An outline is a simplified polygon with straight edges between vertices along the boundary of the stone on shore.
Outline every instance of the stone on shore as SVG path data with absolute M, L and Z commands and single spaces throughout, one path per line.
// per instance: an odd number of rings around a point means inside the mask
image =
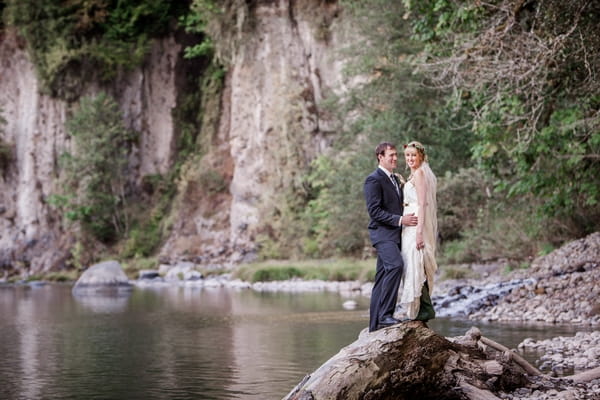
M 119 262 L 110 260 L 96 264 L 88 268 L 79 278 L 73 288 L 73 293 L 81 294 L 82 293 L 106 293 L 108 294 L 124 290 L 128 290 L 132 288 L 128 278 L 124 272 Z

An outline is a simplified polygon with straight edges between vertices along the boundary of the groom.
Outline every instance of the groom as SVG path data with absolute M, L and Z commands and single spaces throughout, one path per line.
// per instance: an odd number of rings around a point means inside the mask
M 403 210 L 403 194 L 397 178 L 393 173 L 397 166 L 398 154 L 395 146 L 388 142 L 383 142 L 376 146 L 375 154 L 379 164 L 377 169 L 366 178 L 364 186 L 364 193 L 370 221 L 368 228 L 371 241 L 377 252 L 377 262 L 375 279 L 370 302 L 370 314 L 369 331 L 371 332 L 381 328 L 399 323 L 393 316 L 396 306 L 399 285 L 401 281 L 404 265 L 401 254 L 401 226 L 417 226 L 417 217 L 413 215 L 402 216 Z

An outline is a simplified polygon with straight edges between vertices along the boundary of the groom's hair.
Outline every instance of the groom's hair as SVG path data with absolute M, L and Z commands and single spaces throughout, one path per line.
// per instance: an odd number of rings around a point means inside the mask
M 393 143 L 389 142 L 381 142 L 376 146 L 375 153 L 377 160 L 379 160 L 378 156 L 380 155 L 384 155 L 386 150 L 389 148 L 392 149 L 396 149 L 396 147 Z

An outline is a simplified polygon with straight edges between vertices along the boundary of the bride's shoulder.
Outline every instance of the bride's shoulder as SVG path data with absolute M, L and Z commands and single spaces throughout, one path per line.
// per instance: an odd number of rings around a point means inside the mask
M 396 172 L 394 174 L 400 182 L 402 185 L 406 183 L 406 179 L 400 174 Z
M 417 168 L 413 173 L 413 177 L 416 178 L 423 178 L 425 173 L 423 169 L 421 168 Z

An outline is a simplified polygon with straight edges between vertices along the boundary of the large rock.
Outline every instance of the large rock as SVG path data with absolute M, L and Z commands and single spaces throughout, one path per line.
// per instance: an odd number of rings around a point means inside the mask
M 73 293 L 77 294 L 90 292 L 93 293 L 100 293 L 104 292 L 109 293 L 131 290 L 132 286 L 118 261 L 105 261 L 92 266 L 85 271 L 77 281 L 73 288 Z
M 214 19 L 209 26 L 218 52 L 229 64 L 214 133 L 208 132 L 201 134 L 210 139 L 209 153 L 199 162 L 195 160 L 185 171 L 171 234 L 161 251 L 161 259 L 170 263 L 187 259 L 198 264 L 248 262 L 256 258 L 258 237 L 272 231 L 273 212 L 285 207 L 286 195 L 291 187 L 301 187 L 298 170 L 306 169 L 310 162 L 329 148 L 339 123 L 323 104 L 329 96 L 342 95 L 351 85 L 344 71 L 350 52 L 342 52 L 352 43 L 356 43 L 356 27 L 337 1 L 235 1 L 223 2 L 223 24 Z M 206 186 L 206 172 L 216 171 L 228 190 L 211 194 Z
M 511 391 L 528 383 L 527 375 L 509 359 L 490 359 L 480 348 L 450 341 L 427 328 L 422 323 L 414 321 L 397 325 L 371 333 L 363 332 L 358 340 L 346 347 L 311 374 L 306 377 L 284 398 L 288 400 L 355 399 L 434 399 L 439 400 L 462 399 L 497 399 L 496 392 Z

